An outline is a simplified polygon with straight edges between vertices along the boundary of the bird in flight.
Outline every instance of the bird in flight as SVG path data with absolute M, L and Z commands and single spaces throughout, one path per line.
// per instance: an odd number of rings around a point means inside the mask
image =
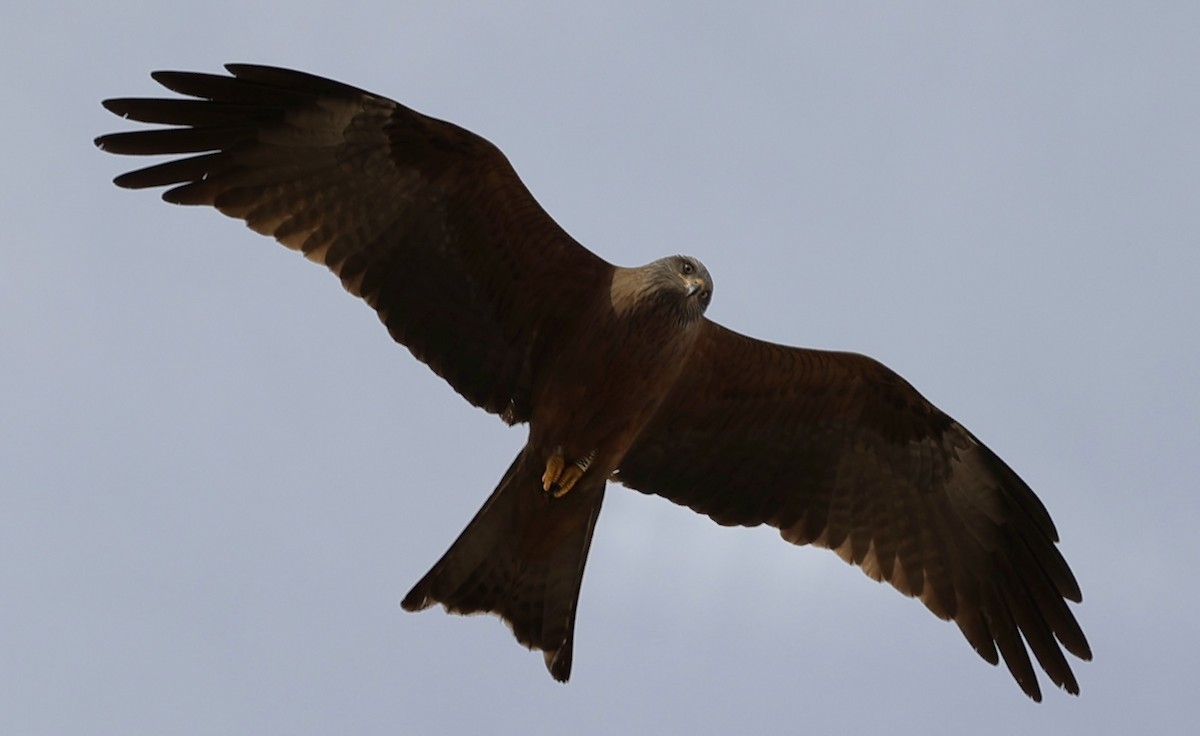
M 697 258 L 674 254 L 635 268 L 613 266 L 575 241 L 541 208 L 499 149 L 478 135 L 367 91 L 309 74 L 266 66 L 229 64 L 225 75 L 161 70 L 152 78 L 182 98 L 109 98 L 103 106 L 126 119 L 170 127 L 108 134 L 95 139 L 99 148 L 117 154 L 178 156 L 115 178 L 125 188 L 169 187 L 162 198 L 176 204 L 209 205 L 329 268 L 349 291 L 374 308 L 391 335 L 474 405 L 529 430 L 527 442 L 467 528 L 401 602 L 409 612 L 440 604 L 453 613 L 489 612 L 506 621 L 521 644 L 542 651 L 551 676 L 565 682 L 571 673 L 573 632 L 583 568 L 609 481 L 689 507 L 723 525 L 772 525 L 789 543 L 822 546 L 955 623 L 979 656 L 995 665 L 1001 657 L 1025 694 L 1042 699 L 1030 652 L 1054 684 L 1076 695 L 1079 687 L 1064 652 L 1090 660 L 1090 646 L 1066 601 L 1081 602 L 1081 591 L 1059 548 L 1056 528 L 1039 498 L 999 457 L 887 367 L 863 355 L 783 346 L 744 336 L 705 318 L 714 280 Z

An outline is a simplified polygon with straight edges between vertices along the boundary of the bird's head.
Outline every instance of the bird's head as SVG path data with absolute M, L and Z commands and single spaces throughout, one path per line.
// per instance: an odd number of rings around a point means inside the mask
M 711 300 L 712 280 L 706 268 L 696 259 L 689 256 L 677 255 L 660 259 L 637 268 L 618 268 L 614 274 L 610 295 L 616 312 L 623 314 L 654 312 L 671 315 L 672 320 L 684 324 L 696 322 L 702 317 Z
M 655 295 L 664 303 L 680 311 L 680 317 L 686 322 L 697 320 L 702 317 L 711 300 L 713 287 L 710 273 L 699 260 L 691 256 L 675 255 L 658 260 L 648 265 L 652 275 L 651 279 Z

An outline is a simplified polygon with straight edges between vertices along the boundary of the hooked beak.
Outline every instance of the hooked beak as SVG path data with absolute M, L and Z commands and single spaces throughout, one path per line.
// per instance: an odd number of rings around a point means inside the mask
M 686 289 L 686 296 L 689 297 L 693 296 L 704 288 L 704 282 L 700 279 L 685 279 Z

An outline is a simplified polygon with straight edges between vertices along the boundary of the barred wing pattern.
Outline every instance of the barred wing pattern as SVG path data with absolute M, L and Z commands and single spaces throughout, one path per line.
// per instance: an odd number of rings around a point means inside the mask
M 1054 683 L 1074 694 L 1079 687 L 1060 646 L 1086 660 L 1092 656 L 1087 641 L 1065 601 L 1081 601 L 1079 586 L 1055 545 L 1059 537 L 1046 510 L 1027 485 L 988 448 L 884 365 L 861 355 L 785 347 L 745 337 L 710 322 L 681 377 L 622 463 L 615 479 L 642 492 L 660 495 L 728 525 L 772 525 L 790 542 L 828 547 L 872 577 L 921 600 L 938 617 L 954 620 L 976 651 L 988 662 L 998 663 L 997 649 L 1022 689 L 1037 701 L 1042 695 L 1022 637 Z
M 227 65 L 232 76 L 157 71 L 152 77 L 168 89 L 195 99 L 111 99 L 103 103 L 108 110 L 133 120 L 177 127 L 110 134 L 96 140 L 106 152 L 137 155 L 196 154 L 119 176 L 115 183 L 126 188 L 173 186 L 162 197 L 173 204 L 210 205 L 330 268 L 348 290 L 374 306 L 394 338 L 445 379 L 469 401 L 514 423 L 529 419 L 531 371 L 540 356 L 552 350 L 556 324 L 569 323 L 583 302 L 579 294 L 606 287 L 612 267 L 571 239 L 534 200 L 501 152 L 486 140 L 452 124 L 426 117 L 393 101 L 346 85 L 295 71 L 251 65 Z

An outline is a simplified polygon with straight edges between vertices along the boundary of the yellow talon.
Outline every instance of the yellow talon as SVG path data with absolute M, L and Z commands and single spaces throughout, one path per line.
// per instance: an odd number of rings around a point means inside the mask
M 557 449 L 547 460 L 546 468 L 542 477 L 543 489 L 556 498 L 562 497 L 576 484 L 590 465 L 595 455 L 594 450 L 585 457 L 567 467 L 561 449 Z
M 551 495 L 555 498 L 560 498 L 568 492 L 583 475 L 585 468 L 581 468 L 578 463 L 566 467 L 561 474 L 551 491 Z
M 546 467 L 542 477 L 543 487 L 544 491 L 549 492 L 559 479 L 562 474 L 565 462 L 560 450 L 556 450 L 547 460 Z

